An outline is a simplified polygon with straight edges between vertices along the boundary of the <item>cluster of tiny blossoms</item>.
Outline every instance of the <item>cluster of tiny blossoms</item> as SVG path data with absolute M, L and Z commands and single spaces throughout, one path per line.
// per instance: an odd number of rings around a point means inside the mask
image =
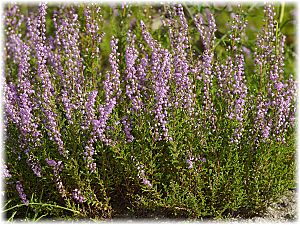
M 291 75 L 287 81 L 284 72 L 284 56 L 285 36 L 279 33 L 273 5 L 265 5 L 265 21 L 266 25 L 258 36 L 254 54 L 255 70 L 259 90 L 255 97 L 250 96 L 251 89 L 247 82 L 243 42 L 247 22 L 242 17 L 243 13 L 232 14 L 229 36 L 230 44 L 226 45 L 226 56 L 220 60 L 215 54 L 217 26 L 213 14 L 207 10 L 204 15 L 196 15 L 193 19 L 203 49 L 196 54 L 192 50 L 189 24 L 182 4 L 165 7 L 167 14 L 162 20 L 163 28 L 168 30 L 170 46 L 166 47 L 158 42 L 144 22 L 140 20 L 140 25 L 130 27 L 125 41 L 121 38 L 105 36 L 101 29 L 101 24 L 105 23 L 101 13 L 101 9 L 98 5 L 84 6 L 83 12 L 75 5 L 62 5 L 50 11 L 46 3 L 38 5 L 38 9 L 23 16 L 17 4 L 7 8 L 5 19 L 5 31 L 6 39 L 5 48 L 6 74 L 4 88 L 4 104 L 8 146 L 10 146 L 8 161 L 5 165 L 5 179 L 15 179 L 15 187 L 23 204 L 29 204 L 25 193 L 27 181 L 20 178 L 20 172 L 13 167 L 22 164 L 22 157 L 37 179 L 45 179 L 49 176 L 63 199 L 70 197 L 76 204 L 87 201 L 79 188 L 83 186 L 76 181 L 63 177 L 67 169 L 80 167 L 84 162 L 84 168 L 89 180 L 95 175 L 101 178 L 101 169 L 109 165 L 103 165 L 97 154 L 105 155 L 110 146 L 116 154 L 122 151 L 127 151 L 127 145 L 136 152 L 135 143 L 141 143 L 141 137 L 154 142 L 153 146 L 176 146 L 175 132 L 180 129 L 174 121 L 173 116 L 180 111 L 195 128 L 195 133 L 202 135 L 199 142 L 204 143 L 205 134 L 229 134 L 228 145 L 241 147 L 245 138 L 253 139 L 256 146 L 271 139 L 285 144 L 288 131 L 295 126 L 295 99 L 296 85 Z M 104 75 L 97 70 L 90 72 L 90 68 L 101 58 L 101 43 L 105 37 L 110 39 L 110 51 L 107 68 L 103 68 Z M 149 188 L 156 183 L 154 179 L 150 182 L 146 175 L 147 162 L 137 162 L 134 166 L 138 181 Z M 188 157 L 182 164 L 191 169 L 198 165 L 204 165 L 206 158 L 189 154 L 190 150 L 182 149 Z M 120 136 L 114 139 L 109 136 L 109 131 L 123 129 Z M 150 138 L 141 133 L 141 126 L 148 126 Z M 46 19 L 50 14 L 53 24 L 50 32 Z M 20 137 L 16 143 L 9 143 L 10 138 Z M 125 150 L 117 149 L 121 144 Z M 149 120 L 140 122 L 141 117 Z M 117 129 L 110 124 L 120 125 Z M 41 162 L 47 162 L 44 169 Z M 51 173 L 45 173 L 50 167 Z M 14 157 L 19 160 L 14 163 Z M 90 43 L 83 43 L 88 39 Z M 253 110 L 251 115 L 249 109 Z
M 51 167 L 52 167 L 55 180 L 58 190 L 62 197 L 65 197 L 66 195 L 66 191 L 61 179 L 60 173 L 63 169 L 63 166 L 62 161 L 57 161 L 57 162 L 54 160 L 49 160 L 47 157 L 45 160 L 47 164 Z
M 22 203 L 28 206 L 29 202 L 25 193 L 24 194 L 24 190 L 23 185 L 21 181 L 17 181 L 16 184 L 16 188 L 18 192 Z
M 212 100 L 212 96 L 211 91 L 213 84 L 212 84 L 214 76 L 213 69 L 213 62 L 214 52 L 213 48 L 214 46 L 216 26 L 214 17 L 208 10 L 206 14 L 207 20 L 207 24 L 204 20 L 203 15 L 195 15 L 194 21 L 199 32 L 202 43 L 204 47 L 204 51 L 202 56 L 201 69 L 194 71 L 197 73 L 198 71 L 198 79 L 202 80 L 203 84 L 203 90 L 202 88 L 203 96 L 203 101 L 202 105 L 204 106 L 204 114 L 203 118 L 205 122 L 209 121 L 214 131 L 216 129 L 215 120 L 216 120 L 215 115 L 215 109 L 214 104 Z
M 238 125 L 234 129 L 234 134 L 231 140 L 232 142 L 239 143 L 242 137 L 244 129 L 243 124 L 244 126 L 245 109 L 246 109 L 245 105 L 248 92 L 248 88 L 246 82 L 244 71 L 245 62 L 244 61 L 244 56 L 242 52 L 239 47 L 241 44 L 242 35 L 244 32 L 247 24 L 240 15 L 234 14 L 232 22 L 232 34 L 229 35 L 232 40 L 233 45 L 228 49 L 228 52 L 231 51 L 232 59 L 227 60 L 233 64 L 230 65 L 232 76 L 227 78 L 231 80 L 231 89 L 229 99 L 232 98 L 229 104 L 228 113 L 227 115 L 229 119 L 237 121 Z
M 194 95 L 192 81 L 189 76 L 190 70 L 189 60 L 191 60 L 188 56 L 188 51 L 190 46 L 189 43 L 188 27 L 188 23 L 184 15 L 183 8 L 181 4 L 170 7 L 172 8 L 168 10 L 168 17 L 165 21 L 163 20 L 165 26 L 168 27 L 168 31 L 170 38 L 172 50 L 172 55 L 174 67 L 174 75 L 173 75 L 176 85 L 176 93 L 174 97 L 174 101 L 175 108 L 179 106 L 187 109 L 190 116 L 194 111 Z
M 135 164 L 138 173 L 137 176 L 138 177 L 141 182 L 142 180 L 143 185 L 147 186 L 149 188 L 153 187 L 152 186 L 151 181 L 147 179 L 147 177 L 145 173 L 145 166 L 139 162 L 132 156 L 131 157 L 131 158 Z
M 173 140 L 169 135 L 167 124 L 168 110 L 170 106 L 169 97 L 170 99 L 170 89 L 171 69 L 172 61 L 171 54 L 168 50 L 163 48 L 154 40 L 149 32 L 146 27 L 143 21 L 140 22 L 143 38 L 151 50 L 151 60 L 150 58 L 152 78 L 155 103 L 153 111 L 155 119 L 154 130 L 154 135 L 156 140 L 160 140 L 164 139 L 169 140 Z
M 287 132 L 288 127 L 292 127 L 295 116 L 294 111 L 296 87 L 295 81 L 291 77 L 288 81 L 284 80 L 284 53 L 285 36 L 281 34 L 277 35 L 277 22 L 275 18 L 276 14 L 273 5 L 266 4 L 264 8 L 265 18 L 264 20 L 266 25 L 257 37 L 257 46 L 254 53 L 255 57 L 256 73 L 259 78 L 259 94 L 256 105 L 257 111 L 254 126 L 254 131 L 257 135 L 256 139 L 256 143 L 263 142 L 275 138 L 276 141 L 285 143 L 286 141 L 285 135 Z

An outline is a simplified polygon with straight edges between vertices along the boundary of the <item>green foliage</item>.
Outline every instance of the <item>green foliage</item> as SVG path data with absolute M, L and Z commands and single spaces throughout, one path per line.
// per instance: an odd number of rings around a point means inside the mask
M 198 104 L 199 116 L 191 117 L 181 109 L 170 110 L 168 126 L 173 141 L 155 141 L 152 134 L 153 120 L 151 109 L 154 100 L 147 102 L 148 110 L 137 116 L 132 114 L 130 118 L 135 125 L 131 134 L 136 138 L 131 142 L 127 142 L 120 121 L 127 114 L 130 107 L 130 102 L 120 103 L 110 116 L 108 126 L 115 127 L 106 134 L 117 143 L 108 147 L 99 141 L 95 145 L 95 160 L 98 169 L 93 174 L 86 167 L 83 157 L 84 148 L 87 144 L 90 130 L 85 133 L 80 129 L 83 119 L 79 110 L 74 115 L 74 124 L 68 123 L 58 98 L 53 97 L 52 104 L 57 106 L 59 128 L 70 155 L 67 160 L 58 154 L 54 143 L 47 135 L 45 126 L 42 122 L 38 125 L 44 131 L 41 147 L 32 151 L 40 162 L 42 170 L 42 177 L 36 177 L 26 162 L 26 155 L 20 147 L 20 133 L 14 124 L 8 122 L 5 146 L 8 167 L 13 176 L 6 181 L 6 198 L 4 211 L 8 220 L 24 219 L 36 222 L 46 218 L 59 218 L 77 220 L 88 218 L 98 220 L 113 217 L 118 211 L 128 209 L 132 214 L 137 215 L 143 212 L 162 212 L 170 218 L 223 218 L 245 213 L 250 216 L 263 211 L 270 203 L 286 190 L 295 186 L 295 143 L 294 130 L 289 131 L 286 145 L 272 140 L 253 148 L 254 140 L 249 140 L 252 121 L 245 121 L 245 131 L 239 147 L 228 144 L 232 135 L 234 123 L 224 118 L 225 102 L 220 101 L 216 102 L 218 128 L 217 132 L 204 132 L 203 126 L 208 121 L 199 124 L 202 106 Z M 105 34 L 101 43 L 96 43 L 83 33 L 80 37 L 83 61 L 86 93 L 98 88 L 99 94 L 96 101 L 95 110 L 103 103 L 105 94 L 103 88 L 104 75 L 109 67 L 108 57 L 111 51 L 110 42 L 112 34 L 119 39 L 120 65 L 121 77 L 124 77 L 126 67 L 125 58 L 126 40 L 128 29 L 132 29 L 139 43 L 143 43 L 139 22 L 143 20 L 153 36 L 163 47 L 171 49 L 167 30 L 159 24 L 159 17 L 165 13 L 165 6 L 131 5 L 125 7 L 104 5 L 101 11 L 103 18 L 98 25 Z M 228 54 L 225 50 L 230 42 L 229 33 L 230 13 L 237 11 L 235 6 L 219 6 L 202 3 L 197 5 L 184 5 L 185 14 L 188 19 L 192 50 L 201 55 L 203 51 L 192 17 L 209 9 L 214 13 L 217 25 L 216 39 L 214 50 L 217 59 L 225 63 Z M 295 48 L 294 39 L 295 27 L 292 23 L 291 11 L 295 9 L 292 5 L 282 5 L 277 7 L 280 30 L 287 36 L 285 59 L 285 75 L 295 74 Z M 242 7 L 249 25 L 242 45 L 254 53 L 256 35 L 263 25 L 263 11 L 261 5 L 256 4 Z M 60 176 L 68 190 L 64 199 L 58 191 L 52 169 L 45 162 L 46 158 L 64 160 L 64 168 Z M 249 56 L 246 60 L 245 71 L 246 77 L 251 94 L 256 95 L 258 90 L 258 79 L 254 75 L 253 59 Z M 18 69 L 12 61 L 6 59 L 6 80 L 16 82 Z M 28 206 L 21 204 L 15 186 L 16 180 L 21 180 L 28 198 L 30 198 Z M 51 17 L 56 6 L 50 6 L 47 17 L 47 36 L 54 35 L 55 30 Z M 71 190 L 75 188 L 79 188 L 87 200 L 83 203 L 73 202 Z M 151 181 L 152 188 L 142 184 L 137 166 L 144 165 L 146 177 Z M 189 154 L 198 155 L 206 160 L 194 162 L 193 168 L 189 168 L 186 161 Z M 78 5 L 78 14 L 84 31 L 84 5 Z M 201 103 L 201 84 L 195 83 L 197 92 L 197 101 Z M 23 5 L 20 10 L 25 14 L 36 7 Z M 59 87 L 61 82 L 59 76 L 50 71 L 55 79 L 54 86 Z M 100 47 L 100 57 L 92 58 L 92 52 L 96 47 Z M 35 90 L 39 90 L 41 81 L 36 80 Z M 37 63 L 33 58 L 30 63 L 35 68 Z M 153 96 L 151 88 L 144 91 Z M 246 118 L 253 118 L 249 110 Z M 68 60 L 67 56 L 63 55 L 63 61 Z M 150 79 L 152 74 L 146 74 Z M 37 109 L 36 114 L 41 114 Z

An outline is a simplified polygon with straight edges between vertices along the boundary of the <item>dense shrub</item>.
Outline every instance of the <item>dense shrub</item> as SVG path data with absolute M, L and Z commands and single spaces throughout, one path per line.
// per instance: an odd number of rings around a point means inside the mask
M 109 218 L 119 210 L 129 208 L 135 212 L 150 211 L 160 211 L 171 217 L 187 217 L 194 218 L 234 216 L 243 212 L 254 213 L 264 209 L 270 201 L 294 185 L 295 131 L 295 104 L 296 88 L 293 76 L 286 72 L 285 36 L 280 32 L 281 22 L 277 22 L 274 6 L 268 4 L 264 6 L 264 26 L 257 33 L 256 42 L 251 44 L 246 34 L 247 22 L 247 11 L 242 7 L 233 7 L 226 33 L 222 33 L 216 25 L 213 8 L 206 7 L 190 12 L 188 7 L 180 5 L 146 6 L 123 5 L 115 7 L 92 5 L 53 5 L 40 4 L 39 6 L 7 5 L 5 9 L 5 63 L 4 106 L 5 148 L 6 158 L 4 166 L 5 186 L 5 211 L 8 218 L 28 218 L 36 220 L 42 217 L 81 218 Z M 162 23 L 156 27 L 149 15 L 157 16 L 159 11 Z

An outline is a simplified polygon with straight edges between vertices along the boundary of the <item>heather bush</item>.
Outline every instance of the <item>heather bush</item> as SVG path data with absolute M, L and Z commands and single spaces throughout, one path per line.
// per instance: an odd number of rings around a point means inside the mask
M 222 218 L 244 214 L 251 215 L 262 212 L 268 204 L 289 188 L 293 188 L 295 184 L 295 123 L 296 85 L 293 73 L 294 61 L 291 44 L 286 45 L 286 37 L 281 31 L 284 27 L 284 4 L 279 7 L 268 4 L 261 6 L 226 6 L 222 10 L 212 5 L 187 6 L 179 4 L 148 6 L 122 4 L 117 6 L 91 4 L 63 5 L 48 5 L 43 3 L 38 5 L 5 5 L 5 59 L 4 110 L 5 158 L 3 165 L 5 188 L 4 210 L 7 219 L 24 218 L 36 221 L 42 218 L 85 219 L 101 219 L 110 218 L 127 209 L 142 217 L 144 212 L 159 212 L 168 217 L 209 218 Z M 253 9 L 263 11 L 262 26 L 249 33 L 248 23 Z M 218 27 L 218 16 L 222 13 L 229 15 L 228 23 Z

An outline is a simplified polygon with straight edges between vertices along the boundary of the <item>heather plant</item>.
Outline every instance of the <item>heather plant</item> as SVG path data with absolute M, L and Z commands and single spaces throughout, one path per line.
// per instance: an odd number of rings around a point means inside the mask
M 37 6 L 5 5 L 5 61 L 4 106 L 5 159 L 3 163 L 3 173 L 5 184 L 5 211 L 7 219 L 24 218 L 36 221 L 42 218 L 85 219 L 101 219 L 110 218 L 126 209 L 142 218 L 144 212 L 159 212 L 169 217 L 210 218 L 233 216 L 245 213 L 249 216 L 262 212 L 270 203 L 286 190 L 295 186 L 295 127 L 296 83 L 294 77 L 292 47 L 286 44 L 286 36 L 280 31 L 284 29 L 284 4 L 280 8 L 279 18 L 276 11 L 279 7 L 269 4 L 257 6 L 256 11 L 263 10 L 262 27 L 256 30 L 255 40 L 247 33 L 252 7 L 240 6 L 227 6 L 222 10 L 212 5 L 189 6 L 178 4 L 168 4 L 155 6 L 79 4 L 51 5 L 42 3 Z M 218 25 L 220 13 L 230 14 L 225 33 Z

